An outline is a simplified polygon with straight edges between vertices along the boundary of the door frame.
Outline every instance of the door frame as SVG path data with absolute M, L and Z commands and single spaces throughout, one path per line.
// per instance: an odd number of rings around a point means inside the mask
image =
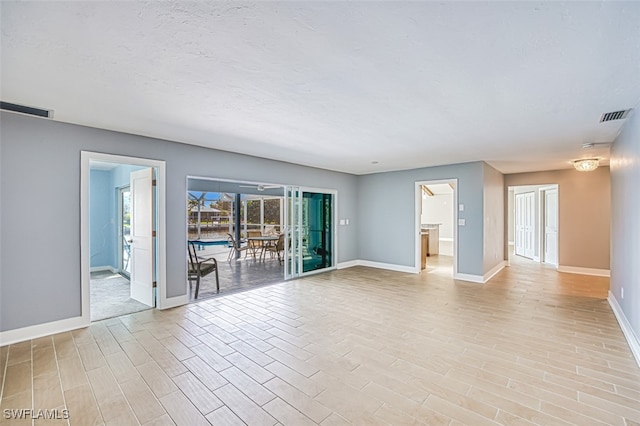
M 165 161 L 87 151 L 81 151 L 80 196 L 80 251 L 81 273 L 81 321 L 85 327 L 91 324 L 90 317 L 90 232 L 89 228 L 90 214 L 90 177 L 91 161 L 100 161 L 113 163 L 151 167 L 156 168 L 156 199 L 155 214 L 157 218 L 155 244 L 157 248 L 155 268 L 156 284 L 156 309 L 163 309 L 171 306 L 167 298 L 166 283 L 166 165 Z
M 414 273 L 421 273 L 421 228 L 422 198 L 422 191 L 421 187 L 424 185 L 445 184 L 452 184 L 453 188 L 453 266 L 453 278 L 458 277 L 458 220 L 459 206 L 458 201 L 459 183 L 457 178 L 455 179 L 423 180 L 415 182 L 415 222 L 414 233 L 415 237 L 414 248 L 415 254 Z

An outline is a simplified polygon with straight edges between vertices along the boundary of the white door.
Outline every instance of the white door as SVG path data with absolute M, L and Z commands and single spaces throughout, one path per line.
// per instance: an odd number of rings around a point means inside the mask
M 515 254 L 529 258 L 533 258 L 535 254 L 535 232 L 534 222 L 535 218 L 535 194 L 532 192 L 515 195 L 515 225 L 516 231 Z
M 153 167 L 130 173 L 131 205 L 131 217 L 130 250 L 130 284 L 131 298 L 149 306 L 155 306 L 155 294 L 153 285 L 154 271 L 154 239 L 153 235 L 154 219 Z
M 544 218 L 545 222 L 544 247 L 544 262 L 555 265 L 558 265 L 558 244 L 557 240 L 558 226 L 558 195 L 557 188 L 553 190 L 546 190 L 544 199 L 545 205 L 545 214 Z

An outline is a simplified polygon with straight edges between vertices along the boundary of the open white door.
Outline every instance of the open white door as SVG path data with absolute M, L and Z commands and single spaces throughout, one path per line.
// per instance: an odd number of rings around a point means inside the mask
M 556 265 L 558 264 L 558 240 L 557 236 L 558 230 L 558 193 L 557 189 L 544 191 L 545 211 L 544 219 L 545 223 L 544 248 L 544 262 L 549 264 Z
M 130 284 L 131 298 L 149 306 L 155 306 L 155 294 L 153 285 L 154 277 L 154 240 L 153 236 L 154 222 L 154 214 L 153 167 L 130 173 L 131 205 L 131 217 L 130 250 Z

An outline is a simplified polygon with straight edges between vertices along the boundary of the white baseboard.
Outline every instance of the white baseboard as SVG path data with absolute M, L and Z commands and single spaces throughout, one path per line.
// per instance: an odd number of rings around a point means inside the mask
M 500 262 L 494 267 L 491 270 L 484 274 L 483 279 L 483 283 L 487 282 L 503 269 L 507 266 L 507 262 L 503 260 L 503 261 Z
M 41 337 L 73 330 L 89 326 L 87 320 L 80 317 L 71 318 L 45 323 L 2 332 L 0 332 L 0 346 L 21 342 Z
M 460 273 L 456 273 L 458 274 L 454 274 L 454 280 L 458 280 L 482 284 L 484 283 L 484 279 L 483 276 Z
M 414 274 L 419 273 L 414 267 L 401 265 L 378 262 L 363 260 L 351 260 L 353 261 L 342 262 L 337 265 L 337 269 L 343 269 L 352 267 L 357 266 L 362 266 L 375 268 L 382 269 L 399 272 L 410 273 Z
M 453 278 L 456 280 L 460 280 L 465 281 L 476 283 L 483 284 L 487 282 L 494 276 L 507 266 L 508 262 L 506 261 L 501 261 L 494 267 L 492 269 L 482 276 L 469 274 L 459 273 L 455 274 Z
M 376 268 L 399 272 L 410 273 L 414 274 L 419 272 L 414 267 L 401 265 L 376 262 L 363 260 L 359 260 L 357 265 L 362 266 Z
M 613 294 L 609 291 L 608 297 L 607 299 L 618 322 L 639 367 L 640 367 L 640 340 L 634 331 L 624 313 Z
M 337 264 L 337 269 L 344 269 L 356 266 L 360 266 L 358 265 L 360 264 L 358 260 L 353 260 L 351 261 L 341 262 Z
M 453 238 L 439 238 L 439 241 L 446 242 L 453 242 Z
M 558 265 L 557 269 L 559 273 L 560 272 L 577 274 L 597 276 L 606 277 L 610 277 L 610 270 L 606 269 L 600 269 L 577 267 L 561 265 Z
M 183 295 L 164 299 L 160 305 L 159 303 L 157 309 L 162 310 L 168 309 L 176 307 L 185 305 L 189 303 L 188 295 Z
M 342 269 L 355 266 L 363 266 L 376 268 L 407 273 L 418 273 L 414 267 L 362 260 L 355 260 L 353 261 L 345 262 L 338 264 L 338 269 Z M 459 273 L 454 275 L 454 279 L 459 280 L 483 284 L 485 283 L 504 268 L 507 264 L 507 261 L 502 261 L 486 274 L 484 276 Z
M 75 317 L 67 319 L 50 322 L 8 331 L 0 332 L 0 346 L 3 346 L 51 335 L 73 330 L 90 326 L 90 321 L 86 320 L 81 317 Z M 188 303 L 188 295 L 183 295 L 166 299 L 162 305 L 158 309 L 162 310 L 184 305 Z

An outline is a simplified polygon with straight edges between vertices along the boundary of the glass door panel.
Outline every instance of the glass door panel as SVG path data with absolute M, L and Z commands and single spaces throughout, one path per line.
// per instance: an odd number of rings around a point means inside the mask
M 321 193 L 303 192 L 303 204 L 302 229 L 303 237 L 302 241 L 303 247 L 302 251 L 303 255 L 302 273 L 326 268 L 332 266 L 333 244 L 333 198 L 332 194 Z
M 335 266 L 334 251 L 334 194 L 318 192 L 305 191 L 298 187 L 287 187 L 285 193 L 285 280 L 301 276 L 308 273 Z

